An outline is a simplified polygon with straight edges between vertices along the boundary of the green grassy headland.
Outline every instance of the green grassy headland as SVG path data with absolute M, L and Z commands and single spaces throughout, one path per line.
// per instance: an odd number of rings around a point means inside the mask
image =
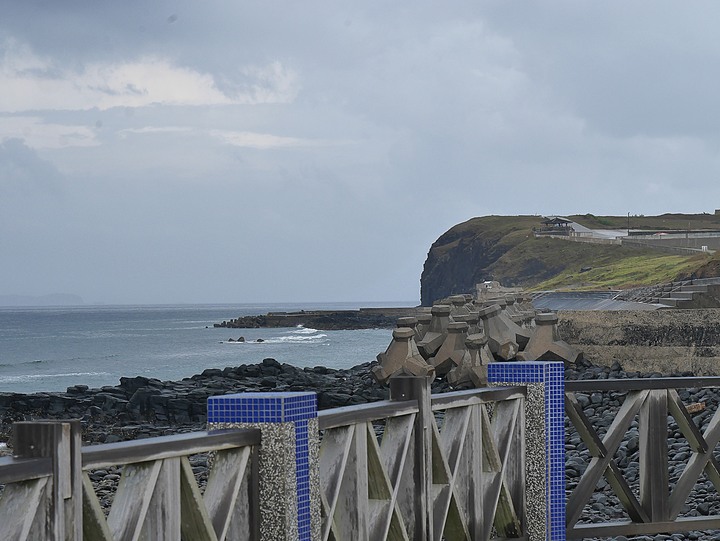
M 541 216 L 484 216 L 456 225 L 440 237 L 430 249 L 421 280 L 424 303 L 454 292 L 472 291 L 475 283 L 490 279 L 497 280 L 505 285 L 521 286 L 531 290 L 562 289 L 624 289 L 667 282 L 692 276 L 699 277 L 720 276 L 720 254 L 673 255 L 653 249 L 617 245 L 584 243 L 552 238 L 533 236 L 532 228 L 541 226 Z M 663 231 L 720 230 L 720 215 L 700 214 L 667 214 L 659 216 L 630 216 L 630 228 L 634 230 Z M 566 217 L 590 229 L 627 229 L 628 216 L 596 216 L 588 214 Z

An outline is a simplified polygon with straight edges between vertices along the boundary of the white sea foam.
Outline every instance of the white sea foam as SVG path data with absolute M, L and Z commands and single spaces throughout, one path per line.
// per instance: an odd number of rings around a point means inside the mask
M 310 336 L 296 335 L 272 337 L 264 339 L 263 338 L 261 343 L 256 340 L 248 340 L 245 342 L 233 342 L 236 343 L 254 345 L 281 344 L 310 344 L 327 342 L 327 334 L 315 334 Z
M 285 336 L 274 338 L 269 339 L 271 340 L 275 340 L 280 343 L 304 342 L 319 341 L 325 341 L 322 339 L 327 338 L 328 334 L 324 334 L 316 334 L 304 336 L 302 335 Z
M 226 344 L 239 344 L 243 345 L 252 344 L 256 344 L 260 345 L 267 344 L 297 344 L 320 343 L 327 342 L 328 335 L 312 328 L 306 328 L 301 325 L 292 330 L 287 331 L 285 335 L 263 338 L 247 338 L 243 341 L 229 340 L 219 342 Z
M 290 331 L 290 333 L 295 334 L 312 334 L 319 333 L 317 329 L 310 328 L 306 328 L 301 325 L 299 325 L 292 331 Z
M 0 383 L 28 382 L 29 381 L 50 378 L 75 377 L 80 376 L 106 376 L 110 374 L 107 372 L 69 372 L 71 373 L 49 374 L 37 374 L 27 375 L 5 376 L 0 376 Z

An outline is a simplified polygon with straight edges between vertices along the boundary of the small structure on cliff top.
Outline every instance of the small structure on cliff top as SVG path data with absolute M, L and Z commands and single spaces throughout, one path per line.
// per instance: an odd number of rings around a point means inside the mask
M 428 377 L 445 376 L 449 384 L 456 388 L 481 387 L 487 384 L 487 365 L 491 362 L 506 362 L 516 360 L 561 360 L 571 363 L 576 362 L 580 354 L 560 338 L 557 328 L 557 315 L 553 313 L 536 314 L 530 302 L 518 305 L 514 296 L 506 298 L 504 288 L 489 288 L 483 299 L 470 302 L 463 296 L 452 296 L 447 304 L 435 304 L 429 314 L 399 319 L 388 349 L 377 356 L 378 364 L 371 371 L 377 381 L 384 384 L 394 375 L 423 375 Z

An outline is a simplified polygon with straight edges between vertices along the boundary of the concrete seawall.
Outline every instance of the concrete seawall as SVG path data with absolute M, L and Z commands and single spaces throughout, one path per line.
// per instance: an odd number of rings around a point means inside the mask
M 584 352 L 585 357 L 597 365 L 611 366 L 617 360 L 627 372 L 658 372 L 664 374 L 675 372 L 692 372 L 697 375 L 720 375 L 720 309 L 693 309 L 689 310 L 662 310 L 650 312 L 634 311 L 559 311 L 559 331 L 564 340 Z

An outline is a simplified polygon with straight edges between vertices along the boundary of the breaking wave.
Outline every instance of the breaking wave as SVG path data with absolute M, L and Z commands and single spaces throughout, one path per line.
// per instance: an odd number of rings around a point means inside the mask
M 247 345 L 254 344 L 258 345 L 269 344 L 318 344 L 328 342 L 328 335 L 316 329 L 299 326 L 293 330 L 286 332 L 283 336 L 260 337 L 245 337 L 244 341 L 230 340 L 221 342 L 227 344 L 234 344 Z
M 306 328 L 302 325 L 298 325 L 293 331 L 289 331 L 293 334 L 303 335 L 307 335 L 314 334 L 320 332 L 316 329 L 310 328 Z

